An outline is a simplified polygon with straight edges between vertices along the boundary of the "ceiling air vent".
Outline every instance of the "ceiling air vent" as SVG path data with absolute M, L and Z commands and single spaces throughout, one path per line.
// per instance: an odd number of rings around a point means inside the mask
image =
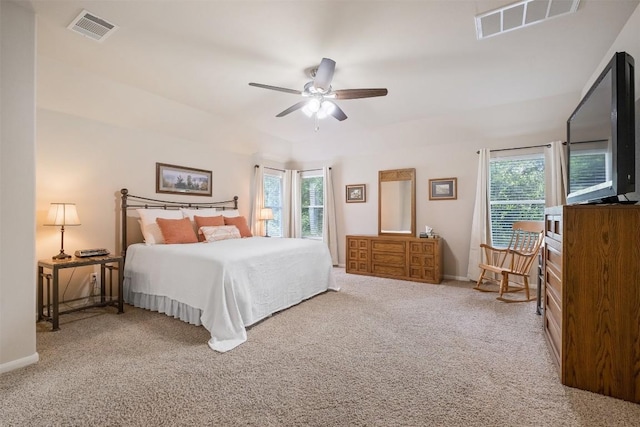
M 82 35 L 97 41 L 102 42 L 119 28 L 115 25 L 85 10 L 83 10 L 69 25 L 67 28 Z
M 481 39 L 494 36 L 506 32 L 534 24 L 562 15 L 575 12 L 577 10 L 580 0 L 521 0 L 498 9 L 477 15 L 475 16 L 477 39 Z

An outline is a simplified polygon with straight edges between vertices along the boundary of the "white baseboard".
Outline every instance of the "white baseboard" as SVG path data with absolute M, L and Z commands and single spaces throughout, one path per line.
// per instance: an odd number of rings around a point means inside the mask
M 2 364 L 0 364 L 0 374 L 15 370 L 29 365 L 37 363 L 39 360 L 39 355 L 36 351 L 35 353 L 29 356 Z

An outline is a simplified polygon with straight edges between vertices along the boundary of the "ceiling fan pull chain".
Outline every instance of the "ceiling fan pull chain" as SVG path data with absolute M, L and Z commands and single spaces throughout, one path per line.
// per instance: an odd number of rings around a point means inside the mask
M 319 118 L 317 113 L 314 113 L 315 125 L 314 131 L 317 132 L 319 129 Z

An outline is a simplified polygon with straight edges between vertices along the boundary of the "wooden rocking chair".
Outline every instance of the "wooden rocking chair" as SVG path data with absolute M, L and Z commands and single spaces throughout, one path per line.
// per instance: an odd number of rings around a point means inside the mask
M 499 292 L 498 300 L 506 302 L 522 302 L 533 301 L 536 297 L 531 297 L 529 289 L 529 273 L 534 261 L 538 255 L 544 236 L 544 222 L 532 221 L 522 221 L 513 223 L 513 230 L 509 245 L 505 248 L 495 248 L 485 244 L 480 244 L 484 254 L 484 261 L 479 264 L 481 274 L 474 289 L 485 292 Z M 525 291 L 525 299 L 512 299 L 503 297 L 505 293 L 519 292 Z M 480 287 L 486 285 L 485 280 L 499 284 L 498 290 Z M 510 276 L 520 277 L 523 283 L 517 283 L 510 280 Z

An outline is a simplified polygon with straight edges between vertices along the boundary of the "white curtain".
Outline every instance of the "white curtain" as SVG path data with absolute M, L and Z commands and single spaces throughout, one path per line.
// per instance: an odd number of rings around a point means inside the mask
M 334 266 L 338 264 L 338 240 L 336 222 L 335 207 L 334 190 L 331 167 L 323 167 L 324 193 L 324 209 L 323 232 L 323 241 L 328 245 L 333 263 Z
M 283 237 L 288 237 L 297 238 L 302 236 L 301 217 L 301 208 L 300 203 L 301 199 L 300 176 L 299 171 L 295 170 L 285 170 L 283 188 L 283 202 L 282 223 Z
M 480 244 L 484 243 L 487 244 L 491 241 L 491 237 L 489 199 L 489 193 L 488 189 L 489 183 L 489 172 L 490 150 L 485 148 L 480 150 L 479 155 L 479 161 L 476 188 L 476 194 L 472 225 L 469 253 L 469 259 L 467 273 L 469 280 L 476 281 L 480 274 L 480 270 L 478 266 L 481 260 Z
M 559 206 L 565 204 L 567 187 L 567 164 L 565 147 L 561 141 L 553 141 L 550 146 L 545 148 L 545 168 L 546 174 L 545 178 L 546 182 L 545 203 L 547 207 Z
M 252 210 L 251 208 L 249 223 L 250 223 L 251 231 L 254 236 L 264 236 L 265 232 L 264 221 L 259 220 L 260 215 L 260 211 L 264 206 L 264 169 L 262 165 L 255 167 L 253 187 Z

